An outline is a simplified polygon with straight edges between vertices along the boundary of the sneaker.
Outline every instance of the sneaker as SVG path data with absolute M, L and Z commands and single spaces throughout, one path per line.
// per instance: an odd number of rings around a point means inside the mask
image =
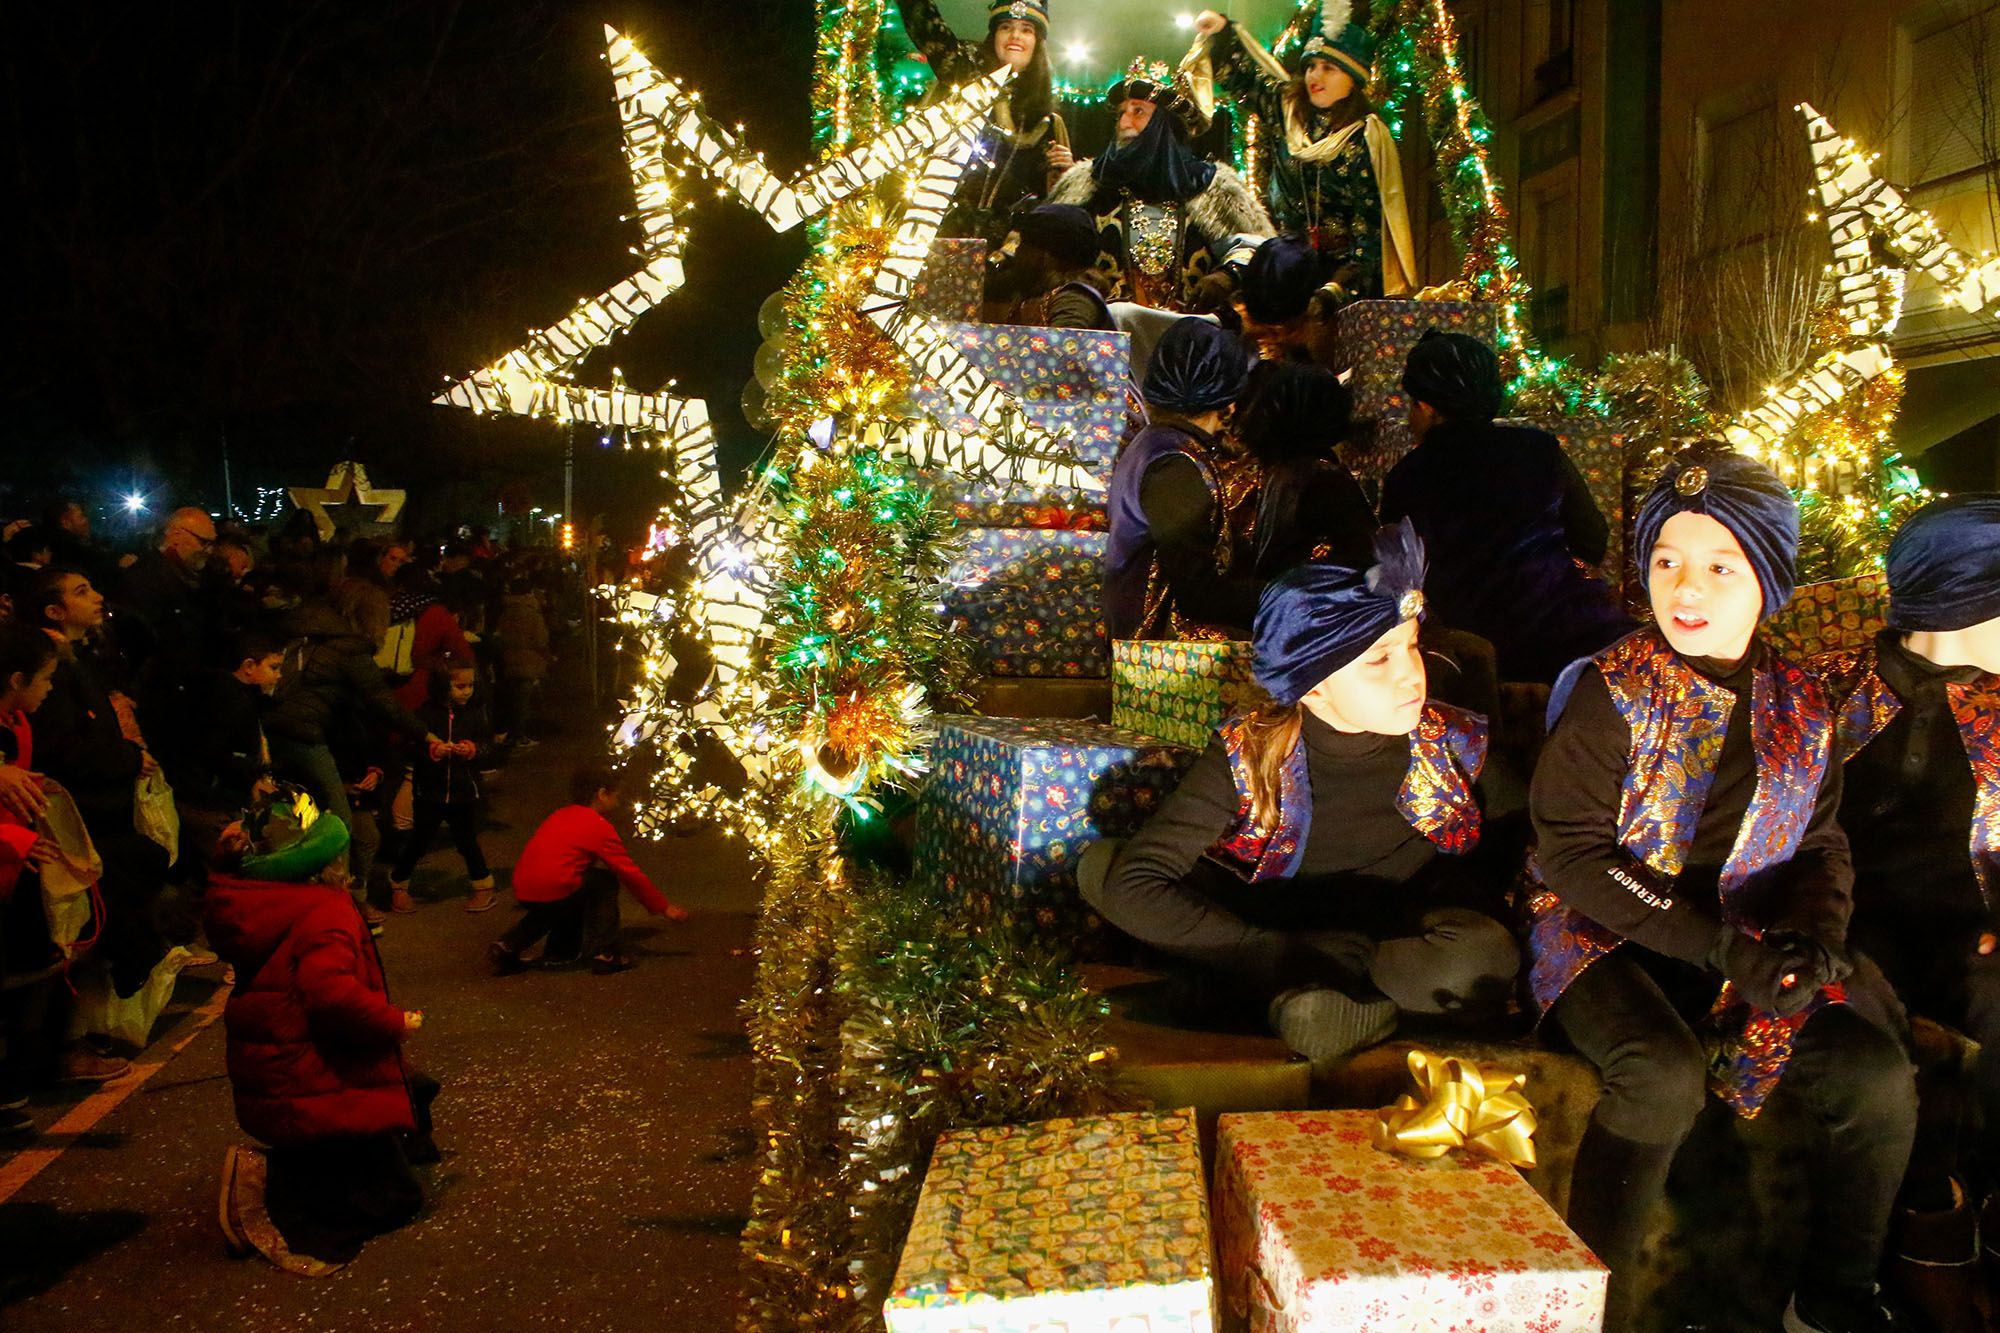
M 61 1059 L 58 1077 L 59 1081 L 70 1083 L 105 1083 L 121 1077 L 130 1072 L 131 1066 L 129 1061 L 121 1057 L 97 1054 L 79 1046 L 65 1052 Z
M 25 1110 L 17 1108 L 0 1108 L 0 1142 L 19 1143 L 32 1138 L 37 1130 L 34 1120 Z
M 391 903 L 391 911 L 397 914 L 413 914 L 418 908 L 407 884 L 398 885 L 392 882 Z
M 26 1093 L 0 1093 L 0 1112 L 9 1112 L 21 1110 L 27 1106 L 29 1099 Z
M 186 945 L 186 956 L 182 961 L 182 968 L 204 968 L 214 966 L 221 961 L 219 955 L 209 949 Z
M 539 746 L 540 742 L 530 737 L 523 737 L 515 741 L 513 748 L 515 753 L 520 754 L 531 752 Z
M 614 953 L 596 955 L 591 961 L 591 970 L 594 975 L 611 975 L 631 969 L 636 966 L 635 960 L 626 955 Z
M 488 945 L 488 955 L 497 976 L 513 975 L 526 970 L 528 965 L 515 953 L 506 948 L 500 941 L 494 941 Z
M 1786 1333 L 1915 1333 L 1917 1326 L 1884 1302 L 1879 1286 L 1865 1288 L 1830 1288 L 1796 1291 L 1785 1312 L 1782 1326 Z
M 254 1248 L 244 1231 L 237 1209 L 238 1178 L 243 1149 L 237 1145 L 226 1149 L 222 1168 L 218 1201 L 218 1222 L 224 1237 L 227 1251 L 232 1258 L 246 1258 Z
M 372 930 L 376 930 L 388 920 L 388 914 L 382 909 L 369 902 L 364 901 L 359 905 L 364 920 Z
M 489 878 L 483 885 L 475 884 L 471 896 L 465 904 L 463 910 L 469 913 L 482 913 L 492 909 L 497 903 L 496 891 Z

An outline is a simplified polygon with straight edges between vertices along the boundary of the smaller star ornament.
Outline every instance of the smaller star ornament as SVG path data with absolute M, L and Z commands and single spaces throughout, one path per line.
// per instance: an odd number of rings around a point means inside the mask
M 366 522 L 393 526 L 406 502 L 407 494 L 404 489 L 379 489 L 372 486 L 363 465 L 353 461 L 344 461 L 332 467 L 324 487 L 291 487 L 287 493 L 295 505 L 311 514 L 321 540 L 330 542 L 336 535 L 340 526 L 326 510 L 329 505 L 347 508 L 371 506 L 379 511 Z

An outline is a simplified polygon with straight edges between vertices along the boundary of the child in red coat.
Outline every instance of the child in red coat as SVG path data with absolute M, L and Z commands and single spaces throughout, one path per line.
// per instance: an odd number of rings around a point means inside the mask
M 523 951 L 547 935 L 546 961 L 572 961 L 589 956 L 594 973 L 604 974 L 629 969 L 633 961 L 617 949 L 618 889 L 621 882 L 650 913 L 678 922 L 688 920 L 689 912 L 665 898 L 633 860 L 608 817 L 623 803 L 619 777 L 606 765 L 582 766 L 571 778 L 571 803 L 551 814 L 535 831 L 516 863 L 513 875 L 514 895 L 528 909 L 522 918 L 488 949 L 498 972 L 518 971 Z
M 285 787 L 224 832 L 218 859 L 241 873 L 212 873 L 206 899 L 207 931 L 214 948 L 236 968 L 237 986 L 226 1007 L 227 1062 L 238 1120 L 246 1131 L 270 1145 L 266 1155 L 232 1147 L 225 1158 L 218 1218 L 234 1254 L 257 1250 L 285 1271 L 322 1276 L 352 1259 L 365 1239 L 408 1223 L 422 1206 L 423 1194 L 410 1162 L 437 1159 L 429 1138 L 429 1106 L 438 1084 L 407 1067 L 401 1046 L 422 1024 L 422 1014 L 394 1006 L 371 934 L 343 880 L 348 831 L 336 816 L 318 816 L 298 789 Z

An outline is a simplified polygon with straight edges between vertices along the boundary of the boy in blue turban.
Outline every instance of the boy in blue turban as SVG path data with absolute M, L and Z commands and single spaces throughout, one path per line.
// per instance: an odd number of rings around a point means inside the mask
M 1235 547 L 1224 490 L 1224 451 L 1219 432 L 1248 380 L 1253 357 L 1238 337 L 1199 317 L 1179 320 L 1164 334 L 1150 361 L 1142 390 L 1151 420 L 1120 451 L 1108 489 L 1109 533 L 1105 562 L 1104 596 L 1106 629 L 1112 639 L 1241 638 L 1254 617 L 1261 581 L 1231 575 Z
M 1354 1051 L 1388 1037 L 1402 1012 L 1484 1021 L 1505 1010 L 1519 965 L 1518 946 L 1496 916 L 1499 876 L 1484 874 L 1477 858 L 1483 816 L 1476 788 L 1486 751 L 1486 719 L 1430 700 L 1417 631 L 1424 604 L 1422 546 L 1407 524 L 1380 532 L 1374 567 L 1365 572 L 1329 561 L 1308 562 L 1269 586 L 1256 613 L 1254 671 L 1272 704 L 1226 722 L 1175 792 L 1128 844 L 1091 847 L 1078 867 L 1083 894 L 1110 923 L 1202 973 L 1231 1000 L 1260 1008 L 1279 1035 L 1324 1077 Z
M 2000 1055 L 2000 782 L 2000 494 L 1966 494 L 1930 503 L 1903 523 L 1888 551 L 1889 626 L 1861 650 L 1825 653 L 1809 666 L 1826 689 L 1836 716 L 1836 753 L 1845 768 L 1840 818 L 1852 846 L 1856 895 L 1849 944 L 1883 968 L 1909 1012 L 1958 1029 L 1981 1045 L 1974 1077 L 1985 1124 L 1976 1163 L 1958 1161 L 1956 1090 L 1926 1087 L 1917 1145 L 1905 1183 L 1892 1279 L 1941 1328 L 1971 1327 L 1979 1276 L 1976 1198 L 1986 1195 L 1988 1236 L 2000 1230 Z M 1977 1165 L 1978 1179 L 1955 1178 L 1955 1172 Z
M 1831 709 L 1812 678 L 1758 641 L 1758 625 L 1791 597 L 1798 536 L 1797 504 L 1770 470 L 1721 444 L 1701 443 L 1674 457 L 1638 511 L 1635 540 L 1656 623 L 1567 668 L 1554 687 L 1550 733 L 1534 776 L 1530 991 L 1547 1019 L 1600 1070 L 1605 1087 L 1579 1151 L 1568 1222 L 1613 1272 L 1606 1327 L 1627 1326 L 1640 1243 L 1674 1157 L 1712 1089 L 1746 1118 L 1775 1093 L 1796 1098 L 1828 1132 L 1820 1186 L 1809 1213 L 1810 1252 L 1786 1317 L 1786 1329 L 1823 1333 L 1898 1329 L 1873 1287 L 1894 1200 L 1915 1128 L 1915 1096 L 1911 1066 L 1886 1026 L 1894 1000 L 1873 970 L 1854 972 L 1845 950 L 1852 878 L 1846 840 L 1836 821 L 1841 789 Z

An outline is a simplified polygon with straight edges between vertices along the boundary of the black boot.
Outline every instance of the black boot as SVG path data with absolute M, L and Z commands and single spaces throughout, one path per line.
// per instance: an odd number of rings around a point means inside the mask
M 1882 1300 L 1880 1288 L 1801 1287 L 1795 1294 L 1784 1314 L 1782 1327 L 1786 1333 L 1919 1333 L 1920 1326 Z
M 1592 1122 L 1583 1137 L 1574 1166 L 1567 1221 L 1571 1228 L 1612 1272 L 1604 1325 L 1605 1333 L 1626 1333 L 1634 1319 L 1640 1251 L 1653 1213 L 1664 1192 L 1667 1176 L 1679 1144 L 1645 1144 L 1623 1138 Z
M 1976 1216 L 1957 1180 L 1950 1181 L 1950 1207 L 1933 1210 L 1899 1209 L 1892 1226 L 1888 1261 L 1884 1265 L 1885 1281 L 1907 1307 L 1923 1316 L 1937 1333 L 1982 1333 L 1984 1324 L 1977 1307 L 1981 1282 L 1979 1233 Z

